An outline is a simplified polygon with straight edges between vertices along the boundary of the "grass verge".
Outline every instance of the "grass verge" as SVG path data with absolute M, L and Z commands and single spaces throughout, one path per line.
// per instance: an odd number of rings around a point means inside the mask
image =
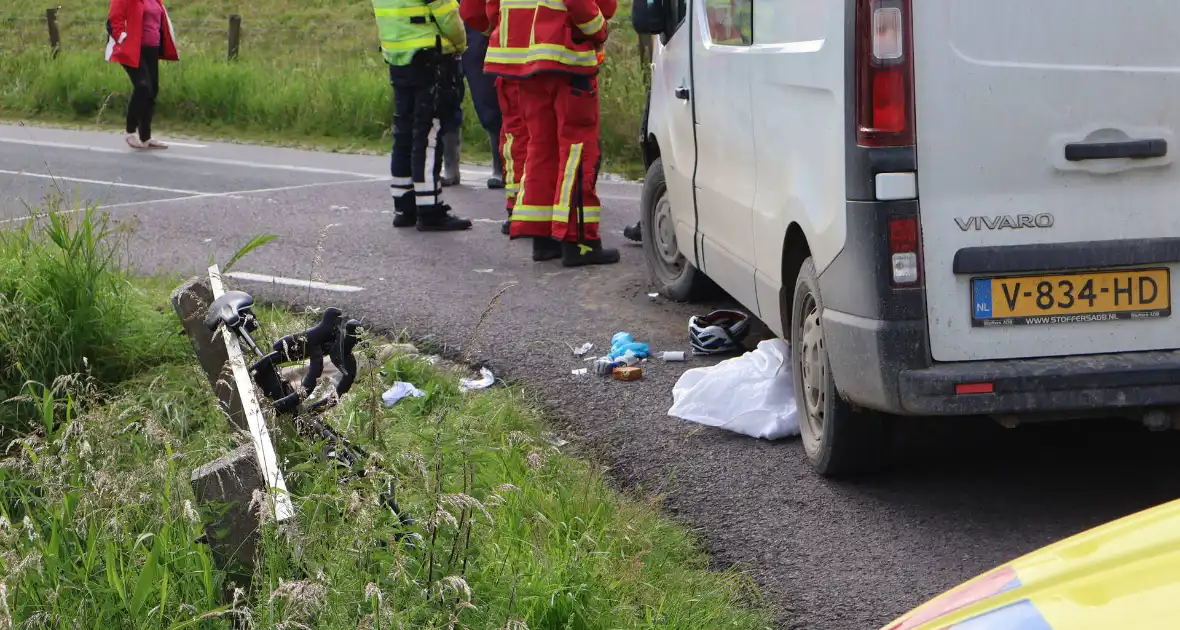
M 226 606 L 218 597 L 223 580 L 200 542 L 201 528 L 188 483 L 190 471 L 233 448 L 242 438 L 230 433 L 188 348 L 166 343 L 152 362 L 115 383 L 98 381 L 95 362 L 26 391 L 36 404 L 27 420 L 34 428 L 14 443 L 0 464 L 0 627 L 229 628 L 234 621 L 258 628 L 576 628 L 765 628 L 770 623 L 747 580 L 736 572 L 712 572 L 692 535 L 647 504 L 609 489 L 600 468 L 574 458 L 543 431 L 543 422 L 522 391 L 506 386 L 462 394 L 455 371 L 415 355 L 398 356 L 364 375 L 328 419 L 368 449 L 382 453 L 391 477 L 348 481 L 321 459 L 317 446 L 286 436 L 277 444 L 298 516 L 280 527 L 260 511 L 263 558 L 254 575 L 255 588 Z M 175 330 L 174 317 L 147 304 L 166 304 L 168 284 L 127 282 L 143 295 L 134 311 L 151 330 Z M 400 544 L 387 545 L 397 527 L 394 517 L 375 502 L 377 487 L 388 481 L 395 482 L 403 508 L 417 519 Z M 265 326 L 256 336 L 265 340 L 306 326 L 309 319 L 266 306 L 257 310 Z M 394 380 L 414 383 L 428 394 L 385 408 L 379 395 Z M 139 342 L 115 337 L 116 356 L 131 352 Z M 87 233 L 94 216 L 82 215 L 74 233 Z M 99 273 L 124 278 L 109 265 Z M 51 353 L 58 347 L 21 346 Z
M 199 3 L 180 0 L 168 4 L 183 61 L 163 64 L 157 116 L 159 130 L 273 140 L 312 138 L 339 148 L 351 146 L 386 149 L 391 139 L 392 97 L 387 68 L 376 47 L 376 31 L 369 2 L 343 6 L 285 0 L 259 0 L 246 7 L 233 0 L 214 0 Z M 77 0 L 64 4 L 59 12 L 61 51 L 55 57 L 48 48 L 43 7 L 31 0 L 17 0 L 0 12 L 0 110 L 5 117 L 80 122 L 119 128 L 129 93 L 128 78 L 119 66 L 104 62 L 106 0 Z M 603 170 L 630 176 L 642 176 L 637 135 L 644 106 L 646 79 L 638 59 L 636 37 L 624 15 L 616 16 L 600 81 Z M 480 127 L 468 94 L 464 104 L 463 143 L 472 156 L 487 156 L 487 136 Z M 229 13 L 243 14 L 244 36 L 238 60 L 226 61 L 226 24 Z

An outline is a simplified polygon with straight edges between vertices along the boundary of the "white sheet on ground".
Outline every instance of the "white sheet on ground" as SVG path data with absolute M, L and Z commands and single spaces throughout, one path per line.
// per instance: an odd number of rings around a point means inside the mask
M 673 404 L 668 412 L 670 416 L 759 438 L 773 440 L 799 434 L 797 409 L 787 343 L 779 339 L 761 341 L 756 349 L 713 366 L 687 370 L 673 388 Z
M 382 395 L 383 402 L 386 407 L 391 407 L 404 398 L 409 397 L 423 397 L 427 394 L 412 384 L 398 381 L 393 383 L 391 387 Z

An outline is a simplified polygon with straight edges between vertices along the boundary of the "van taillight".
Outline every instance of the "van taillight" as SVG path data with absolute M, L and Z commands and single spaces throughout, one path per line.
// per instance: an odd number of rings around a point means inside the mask
M 903 287 L 911 287 L 917 285 L 921 279 L 920 252 L 920 236 L 918 216 L 896 216 L 888 218 L 890 264 L 891 268 L 891 279 L 894 286 Z
M 857 15 L 856 70 L 857 74 L 857 140 L 859 145 L 871 147 L 909 146 L 914 144 L 913 103 L 913 53 L 911 29 L 911 0 L 858 0 Z

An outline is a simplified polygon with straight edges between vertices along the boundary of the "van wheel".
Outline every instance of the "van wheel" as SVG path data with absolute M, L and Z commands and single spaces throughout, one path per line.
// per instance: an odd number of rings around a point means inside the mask
M 885 447 L 884 421 L 877 413 L 858 412 L 840 397 L 832 379 L 822 324 L 823 303 L 820 294 L 813 260 L 809 257 L 804 261 L 797 278 L 794 293 L 790 334 L 792 368 L 802 442 L 809 460 L 817 472 L 826 477 L 836 477 L 867 471 L 876 466 Z
M 642 241 L 647 265 L 661 293 L 668 298 L 678 301 L 687 301 L 702 297 L 709 286 L 707 279 L 681 253 L 676 238 L 674 221 L 661 158 L 656 158 L 647 171 L 641 197 L 642 227 Z

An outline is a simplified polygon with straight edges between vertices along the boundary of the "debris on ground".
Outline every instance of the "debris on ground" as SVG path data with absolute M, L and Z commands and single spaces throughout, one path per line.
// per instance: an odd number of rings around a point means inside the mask
M 666 362 L 681 362 L 686 361 L 686 355 L 684 351 L 665 351 L 661 354 L 661 358 Z
M 463 393 L 473 390 L 490 388 L 495 382 L 495 375 L 488 367 L 480 367 L 480 379 L 472 379 L 464 378 L 460 380 L 460 391 Z
M 427 394 L 410 383 L 398 381 L 393 383 L 391 387 L 382 394 L 382 400 L 386 408 L 392 407 L 401 400 L 407 397 L 423 397 Z
M 612 344 L 611 351 L 607 356 L 611 359 L 616 359 L 622 357 L 628 350 L 632 351 L 635 355 L 641 358 L 646 358 L 649 354 L 650 350 L 648 344 L 636 342 L 631 334 L 626 332 L 619 332 L 613 336 L 611 342 Z
M 543 432 L 541 436 L 545 442 L 555 447 L 559 448 L 568 444 L 568 441 L 551 432 Z
M 667 415 L 688 421 L 725 429 L 758 438 L 773 440 L 799 434 L 798 413 L 787 343 L 779 338 L 760 342 L 756 349 L 710 367 L 696 368 L 686 371 L 673 388 L 673 404 Z
M 610 375 L 617 366 L 620 364 L 607 358 L 599 358 L 594 362 L 593 367 L 594 373 L 600 375 Z
M 583 356 L 589 353 L 589 351 L 594 347 L 594 343 L 586 342 L 581 346 L 577 348 L 572 350 L 574 356 Z
M 643 373 L 640 367 L 623 366 L 614 369 L 613 372 L 615 379 L 622 381 L 634 381 L 642 378 Z
M 647 295 L 649 299 L 653 301 L 657 300 L 660 296 L 661 295 L 657 292 L 653 293 L 648 293 Z
M 577 369 L 571 371 L 571 374 L 575 376 L 583 376 L 588 374 L 588 368 L 581 368 Z

